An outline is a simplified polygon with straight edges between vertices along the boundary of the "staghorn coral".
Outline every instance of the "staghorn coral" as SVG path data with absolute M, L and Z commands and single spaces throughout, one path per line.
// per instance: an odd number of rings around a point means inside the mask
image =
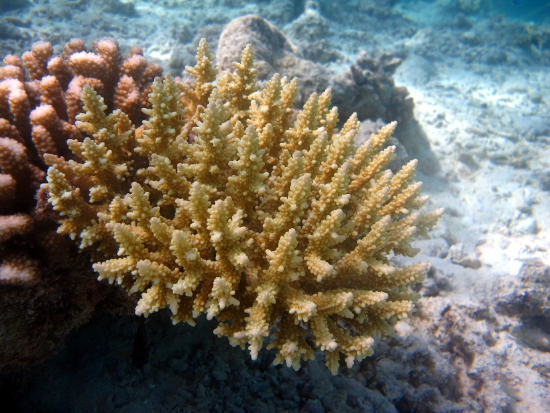
M 212 85 L 212 60 L 203 41 L 199 49 L 197 66 L 189 72 L 198 82 L 179 87 L 173 78 L 155 79 L 149 99 L 152 108 L 143 111 L 150 117 L 137 130 L 123 110 L 107 113 L 105 102 L 90 85 L 83 88 L 82 99 L 86 112 L 77 116 L 77 127 L 88 137 L 67 142 L 78 161 L 51 157 L 45 190 L 49 191 L 49 201 L 61 216 L 59 233 L 69 235 L 83 249 L 91 247 L 99 279 L 122 285 L 130 293 L 142 293 L 135 314 L 146 316 L 165 307 L 171 308 L 173 322 L 190 322 L 201 314 L 221 321 L 214 333 L 227 337 L 232 345 L 248 346 L 253 360 L 269 336 L 269 348 L 277 349 L 275 364 L 284 362 L 298 370 L 301 359 L 312 359 L 314 346 L 325 352 L 327 366 L 336 375 L 341 352 L 348 366 L 372 354 L 373 337 L 392 333 L 391 323 L 410 314 L 418 297 L 408 287 L 422 280 L 428 269 L 426 262 L 397 269 L 390 261 L 391 253 L 412 257 L 419 251 L 409 244 L 417 236 L 425 237 L 443 211 L 418 213 L 428 198 L 419 196 L 421 184 L 412 182 L 417 161 L 411 161 L 396 174 L 384 169 L 393 157 L 394 146 L 381 150 L 393 131 L 396 123 L 388 124 L 355 151 L 352 144 L 360 123 L 353 114 L 338 132 L 338 109 L 331 108 L 331 91 L 312 95 L 294 120 L 293 103 L 297 95 L 297 81 L 275 75 L 260 90 L 256 84 L 251 48 L 246 47 L 234 73 L 222 74 L 216 85 Z
M 338 107 L 340 117 L 345 120 L 355 112 L 360 121 L 380 119 L 386 123 L 397 121 L 398 125 L 393 136 L 398 139 L 410 157 L 418 159 L 421 173 L 431 175 L 439 170 L 439 162 L 431 150 L 429 141 L 414 117 L 414 103 L 406 88 L 394 85 L 393 74 L 402 61 L 391 54 L 383 53 L 373 58 L 363 51 L 358 54 L 357 61 L 343 72 L 333 70 L 315 62 L 310 54 L 317 54 L 315 47 L 310 41 L 303 42 L 303 47 L 297 47 L 301 41 L 296 38 L 291 39 L 265 19 L 257 15 L 246 15 L 235 19 L 226 26 L 220 36 L 217 52 L 217 58 L 221 70 L 233 69 L 232 61 L 238 60 L 241 50 L 251 43 L 255 52 L 256 77 L 260 81 L 266 81 L 276 72 L 285 72 L 289 78 L 296 76 L 300 77 L 300 91 L 296 100 L 296 106 L 303 106 L 311 93 L 332 89 L 332 103 Z M 305 30 L 313 30 L 307 22 L 312 17 L 320 17 L 317 12 L 306 13 Z M 325 54 L 334 49 L 321 44 L 318 48 Z M 322 33 L 313 36 L 323 42 L 326 36 Z M 299 24 L 298 19 L 291 24 Z

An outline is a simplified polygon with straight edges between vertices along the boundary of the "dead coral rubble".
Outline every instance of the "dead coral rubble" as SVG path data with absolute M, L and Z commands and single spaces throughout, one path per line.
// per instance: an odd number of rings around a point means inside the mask
M 92 247 L 98 277 L 142 294 L 135 311 L 146 316 L 165 307 L 171 308 L 173 322 L 191 323 L 202 313 L 221 322 L 214 333 L 229 338 L 231 345 L 248 346 L 254 360 L 267 337 L 273 334 L 269 347 L 277 349 L 276 364 L 285 362 L 297 370 L 302 359 L 312 359 L 314 346 L 325 352 L 328 367 L 336 375 L 342 353 L 348 366 L 372 354 L 373 338 L 392 332 L 392 323 L 411 314 L 418 296 L 408 288 L 423 279 L 429 267 L 424 263 L 398 268 L 389 262 L 390 253 L 412 257 L 419 251 L 409 244 L 415 237 L 428 237 L 427 232 L 437 221 L 443 210 L 424 213 L 416 212 L 428 199 L 419 195 L 421 184 L 413 182 L 416 161 L 411 161 L 395 174 L 386 169 L 396 147 L 381 149 L 394 130 L 395 123 L 388 124 L 356 150 L 352 145 L 360 124 L 353 114 L 338 131 L 338 110 L 331 107 L 331 91 L 311 95 L 295 119 L 293 107 L 299 82 L 275 75 L 261 88 L 257 85 L 251 46 L 244 49 L 240 63 L 233 63 L 234 72 L 223 72 L 214 84 L 213 60 L 204 41 L 200 42 L 197 66 L 188 69 L 195 82 L 190 85 L 179 84 L 168 75 L 153 82 L 148 119 L 137 130 L 124 111 L 108 111 L 103 99 L 90 85 L 83 88 L 82 98 L 86 112 L 77 116 L 77 126 L 87 137 L 67 142 L 76 160 L 47 157 L 49 201 L 61 216 L 59 233 L 68 234 L 84 249 Z

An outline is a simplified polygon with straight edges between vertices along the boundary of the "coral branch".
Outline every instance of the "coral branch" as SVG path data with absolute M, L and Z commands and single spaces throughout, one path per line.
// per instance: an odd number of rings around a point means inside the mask
M 427 263 L 398 268 L 388 260 L 391 253 L 413 256 L 417 251 L 409 244 L 418 236 L 424 237 L 444 211 L 416 212 L 427 200 L 419 195 L 421 183 L 413 183 L 416 161 L 410 162 L 395 174 L 386 169 L 394 149 L 381 150 L 395 128 L 395 123 L 385 126 L 356 152 L 351 144 L 360 125 L 355 114 L 337 131 L 337 110 L 330 108 L 331 91 L 311 96 L 292 124 L 289 116 L 296 96 L 296 81 L 289 82 L 276 75 L 261 89 L 256 84 L 251 47 L 244 49 L 241 63 L 234 64 L 235 73 L 224 73 L 214 86 L 214 70 L 206 42 L 200 42 L 196 66 L 187 69 L 197 82 L 178 86 L 170 76 L 155 80 L 149 99 L 152 108 L 144 111 L 149 117 L 139 129 L 134 129 L 120 111 L 107 115 L 101 101 L 88 85 L 82 89 L 85 113 L 79 116 L 78 128 L 90 137 L 69 147 L 81 162 L 70 161 L 64 173 L 58 163 L 51 166 L 44 189 L 50 192 L 50 201 L 61 214 L 61 231 L 80 238 L 81 246 L 98 245 L 104 252 L 93 266 L 100 277 L 142 294 L 135 313 L 146 315 L 168 306 L 175 321 L 191 322 L 202 313 L 222 321 L 214 333 L 228 337 L 232 345 L 248 346 L 254 360 L 268 335 L 276 334 L 269 348 L 277 348 L 276 362 L 299 368 L 301 359 L 313 359 L 312 343 L 326 353 L 327 366 L 336 374 L 341 353 L 349 366 L 373 353 L 373 337 L 391 333 L 391 324 L 411 314 L 418 297 L 409 287 L 422 280 L 428 270 Z M 124 117 L 123 141 L 115 138 L 114 118 Z M 97 187 L 81 188 L 73 176 L 93 179 Z M 187 140 L 191 126 L 194 140 Z

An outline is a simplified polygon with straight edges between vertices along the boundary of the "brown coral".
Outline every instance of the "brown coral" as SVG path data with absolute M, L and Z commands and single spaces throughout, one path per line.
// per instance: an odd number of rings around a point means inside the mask
M 68 159 L 72 155 L 67 145 L 67 140 L 82 140 L 82 133 L 74 125 L 74 117 L 82 111 L 81 90 L 84 85 L 89 84 L 103 91 L 110 110 L 119 107 L 124 108 L 136 123 L 146 116 L 140 111 L 147 99 L 153 78 L 163 73 L 159 65 L 147 63 L 139 48 L 133 48 L 126 59 L 122 58 L 115 39 L 105 38 L 93 42 L 93 52 L 87 53 L 83 40 L 73 39 L 65 45 L 63 56 L 54 56 L 51 43 L 38 42 L 20 58 L 10 55 L 6 57 L 0 71 L 0 288 L 2 296 L 0 347 L 5 350 L 0 359 L 0 367 L 13 367 L 38 361 L 52 352 L 70 330 L 88 318 L 97 304 L 113 290 L 95 282 L 90 285 L 91 271 L 82 270 L 74 275 L 76 261 L 87 261 L 88 257 L 74 258 L 70 264 L 67 257 L 75 256 L 75 248 L 55 231 L 55 222 L 37 190 L 45 178 L 45 157 Z
M 89 84 L 102 91 L 111 109 L 119 107 L 125 110 L 136 123 L 145 116 L 141 112 L 153 78 L 163 72 L 157 64 L 148 64 L 139 48 L 133 48 L 126 59 L 122 59 L 117 41 L 108 37 L 93 42 L 93 52 L 87 53 L 83 40 L 73 39 L 67 43 L 63 57 L 53 56 L 53 49 L 50 43 L 41 41 L 33 44 L 32 50 L 23 54 L 22 59 L 9 55 L 4 60 L 4 66 L 0 68 L 0 168 L 2 175 L 0 182 L 0 197 L 3 219 L 12 222 L 16 222 L 16 214 L 12 217 L 9 213 L 24 214 L 29 220 L 35 204 L 34 195 L 45 176 L 43 159 L 46 154 L 68 158 L 71 154 L 65 142 L 69 139 L 81 140 L 81 133 L 74 125 L 74 117 L 83 110 L 80 97 L 82 85 Z M 15 235 L 26 233 L 15 229 L 17 225 L 2 230 L 1 241 L 7 241 Z M 18 246 L 19 251 L 25 246 Z
M 337 109 L 330 109 L 331 91 L 312 95 L 292 122 L 297 82 L 275 76 L 259 91 L 255 79 L 250 46 L 233 74 L 224 74 L 210 92 L 206 106 L 197 120 L 194 113 L 187 113 L 182 103 L 196 99 L 193 109 L 206 104 L 202 91 L 192 91 L 206 81 L 183 87 L 184 98 L 171 76 L 155 80 L 149 99 L 152 107 L 144 112 L 150 117 L 137 131 L 122 110 L 108 114 L 102 98 L 89 85 L 83 88 L 82 99 L 87 112 L 78 116 L 78 128 L 88 136 L 82 141 L 69 141 L 69 147 L 80 162 L 57 159 L 48 171 L 48 189 L 52 206 L 61 214 L 60 233 L 69 235 L 84 248 L 93 246 L 99 278 L 120 284 L 130 292 L 142 293 L 135 312 L 146 316 L 165 307 L 171 308 L 173 322 L 190 322 L 202 313 L 221 322 L 214 333 L 228 337 L 232 345 L 249 346 L 253 360 L 269 336 L 269 347 L 278 349 L 275 362 L 299 367 L 301 359 L 312 359 L 314 346 L 325 352 L 328 367 L 336 374 L 341 352 L 349 365 L 372 354 L 373 338 L 392 331 L 391 323 L 410 314 L 418 297 L 408 287 L 422 280 L 428 269 L 427 263 L 398 268 L 389 261 L 390 254 L 414 256 L 418 251 L 409 244 L 416 236 L 427 237 L 427 232 L 437 221 L 443 210 L 425 213 L 416 212 L 428 199 L 419 195 L 421 183 L 413 183 L 416 160 L 409 163 L 396 174 L 384 169 L 392 158 L 395 147 L 380 150 L 395 128 L 395 123 L 387 125 L 356 151 L 351 144 L 360 124 L 354 115 L 337 131 Z M 212 63 L 205 52 L 199 54 L 198 70 L 190 75 L 208 81 Z M 188 140 L 190 131 L 186 119 L 194 120 L 193 143 Z

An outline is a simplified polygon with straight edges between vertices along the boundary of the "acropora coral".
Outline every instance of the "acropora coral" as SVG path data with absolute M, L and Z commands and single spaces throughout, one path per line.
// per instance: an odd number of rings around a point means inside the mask
M 261 87 L 257 84 L 251 47 L 244 48 L 241 63 L 234 63 L 234 71 L 218 75 L 205 40 L 199 44 L 196 67 L 187 69 L 193 81 L 185 82 L 167 75 L 154 81 L 149 97 L 150 109 L 142 109 L 148 118 L 137 129 L 123 109 L 108 113 L 104 100 L 91 86 L 84 85 L 81 96 L 86 112 L 76 116 L 76 125 L 86 138 L 67 141 L 73 159 L 44 155 L 50 166 L 43 189 L 49 191 L 49 201 L 60 216 L 59 234 L 68 234 L 83 249 L 91 250 L 98 278 L 123 286 L 130 293 L 142 293 L 135 312 L 145 316 L 169 306 L 173 322 L 193 323 L 202 314 L 220 321 L 214 334 L 227 337 L 233 346 L 248 347 L 254 360 L 265 341 L 278 352 L 273 364 L 285 363 L 298 369 L 301 359 L 314 359 L 314 347 L 324 351 L 328 368 L 336 375 L 341 352 L 348 366 L 372 354 L 374 338 L 392 332 L 392 323 L 411 314 L 419 297 L 409 287 L 423 280 L 430 266 L 425 262 L 399 268 L 390 261 L 392 254 L 412 257 L 419 252 L 409 244 L 417 237 L 427 237 L 443 211 L 415 212 L 427 203 L 427 197 L 419 195 L 421 183 L 413 181 L 417 161 L 411 161 L 395 174 L 386 169 L 396 147 L 383 148 L 396 126 L 391 122 L 356 150 L 352 145 L 360 124 L 354 114 L 338 129 L 338 108 L 331 108 L 331 90 L 311 96 L 296 116 L 293 106 L 299 82 L 275 75 Z

